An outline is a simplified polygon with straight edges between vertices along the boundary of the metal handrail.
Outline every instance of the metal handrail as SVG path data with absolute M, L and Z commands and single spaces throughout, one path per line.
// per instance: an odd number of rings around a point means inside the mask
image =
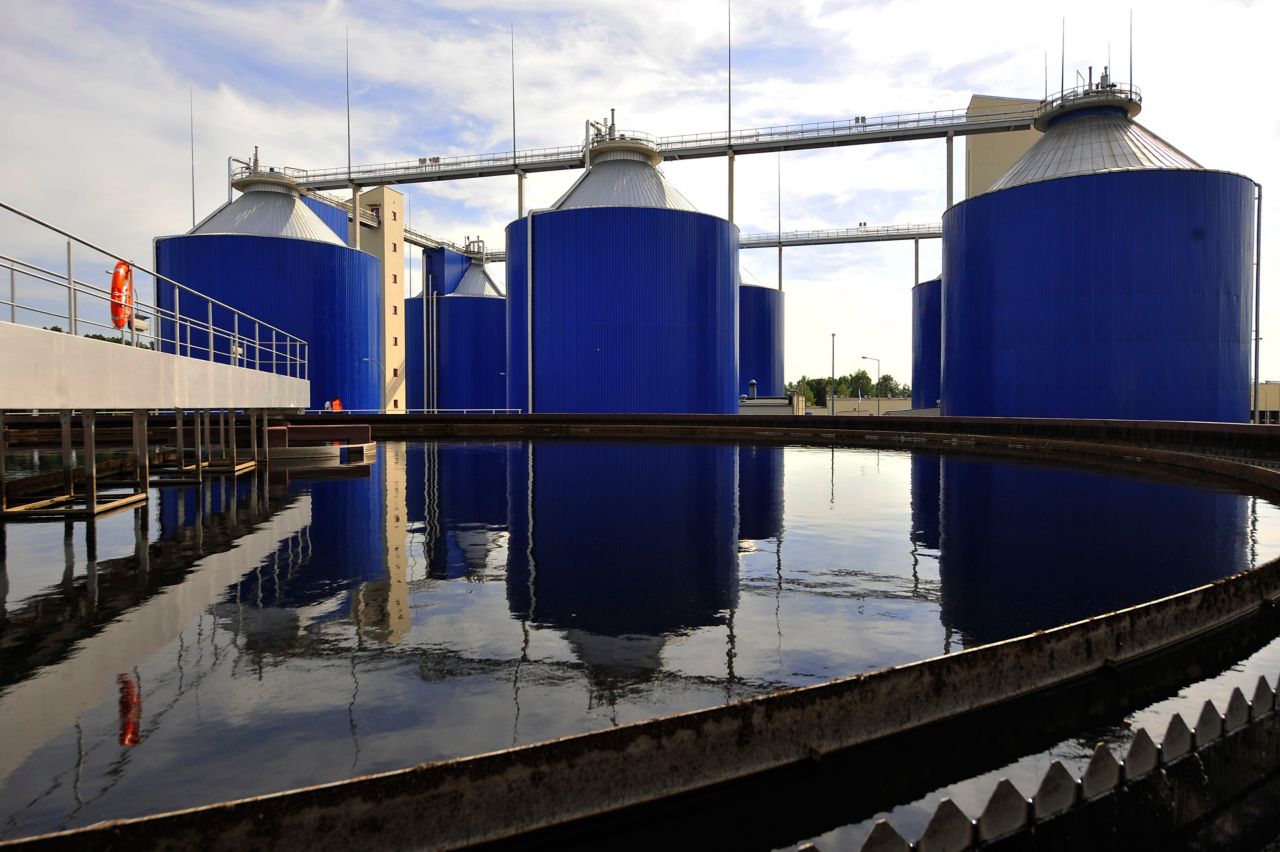
M 755 233 L 741 235 L 739 241 L 740 245 L 758 242 L 766 242 L 774 244 L 780 241 L 794 241 L 818 239 L 837 239 L 845 237 L 875 237 L 896 234 L 909 234 L 923 238 L 930 236 L 941 236 L 943 227 L 939 224 L 927 225 L 903 225 L 869 226 L 853 228 L 814 230 L 801 230 L 778 233 Z
M 1139 88 L 1130 83 L 1109 82 L 1105 85 L 1099 81 L 1095 83 L 1072 87 L 1061 91 L 1044 100 L 1036 111 L 1037 116 L 1042 115 L 1072 101 L 1087 98 L 1111 97 L 1117 100 L 1130 101 L 1138 104 L 1142 104 L 1142 94 Z
M 212 297 L 208 296 L 181 283 L 90 242 L 9 204 L 0 200 L 0 207 L 63 236 L 79 244 L 119 261 L 127 263 L 135 270 L 150 275 L 157 280 L 163 280 L 212 304 L 254 321 L 287 337 L 294 337 L 278 327 L 252 317 L 237 309 Z
M 141 336 L 154 342 L 151 348 L 172 347 L 172 353 L 307 379 L 309 372 L 309 347 L 306 341 L 174 280 L 159 274 L 1 201 L 0 207 L 66 238 L 67 269 L 53 270 L 10 255 L 0 254 L 0 272 L 8 268 L 8 299 L 0 299 L 0 308 L 8 308 L 6 317 L 0 314 L 0 319 L 19 323 L 18 311 L 67 322 L 66 332 L 79 336 L 82 327 L 118 334 L 121 343 L 128 339 L 136 348 L 139 338 L 138 315 L 146 313 L 155 327 Z M 110 289 L 75 277 L 72 268 L 72 244 L 80 244 L 111 259 L 127 263 L 138 272 L 173 285 L 174 308 L 170 309 L 138 299 L 136 282 L 131 321 L 123 329 L 82 315 L 78 305 L 84 297 L 103 302 L 108 306 L 114 304 Z M 66 308 L 52 311 L 46 299 L 24 302 L 18 299 L 18 277 L 58 288 L 66 295 Z M 195 319 L 181 307 L 193 301 L 204 306 L 205 321 Z M 213 321 L 215 306 L 222 320 L 230 322 L 230 329 Z M 207 346 L 192 338 L 192 330 L 207 336 Z M 172 337 L 161 333 L 162 323 L 172 324 Z M 220 350 L 219 341 L 226 343 L 225 351 Z
M 250 359 L 249 345 L 254 347 L 252 359 L 260 370 L 263 350 L 269 353 L 268 363 L 278 374 L 278 366 L 285 365 L 285 375 L 306 378 L 305 342 L 293 337 L 276 338 L 269 348 L 260 341 L 260 328 L 254 327 L 255 338 L 196 321 L 177 312 L 135 300 L 134 309 L 145 308 L 155 320 L 175 323 L 174 353 L 192 357 L 193 352 L 207 353 L 201 359 L 217 361 L 220 354 L 226 356 L 226 363 L 248 367 Z M 73 291 L 77 297 L 86 295 L 110 304 L 114 302 L 108 289 L 74 278 L 68 280 L 61 273 L 1 254 L 0 262 L 7 263 L 11 272 Z M 71 320 L 68 314 L 21 303 L 12 297 L 8 300 L 0 299 L 0 306 L 10 307 L 11 321 L 16 322 L 16 311 L 20 310 L 62 320 Z M 77 335 L 84 326 L 118 333 L 124 341 L 124 329 L 82 317 L 77 308 L 73 321 L 76 328 L 64 330 Z M 209 346 L 201 345 L 190 340 L 192 328 L 209 335 Z M 133 345 L 137 345 L 137 325 L 131 325 L 130 332 Z M 216 346 L 219 339 L 227 342 L 227 352 L 220 352 Z M 146 335 L 157 341 L 168 342 L 158 335 Z M 291 355 L 294 345 L 299 345 L 299 356 Z M 184 328 L 187 332 L 185 343 L 180 334 Z

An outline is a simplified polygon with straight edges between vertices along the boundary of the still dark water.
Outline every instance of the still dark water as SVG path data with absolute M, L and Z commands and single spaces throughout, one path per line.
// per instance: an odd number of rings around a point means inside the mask
M 857 449 L 547 442 L 539 443 L 382 444 L 375 464 L 307 472 L 273 469 L 270 476 L 153 492 L 149 508 L 77 524 L 6 525 L 0 540 L 0 837 L 10 837 L 312 784 L 630 722 L 943 654 L 1170 594 L 1268 560 L 1280 552 L 1280 513 L 1270 504 L 1196 484 L 973 458 Z

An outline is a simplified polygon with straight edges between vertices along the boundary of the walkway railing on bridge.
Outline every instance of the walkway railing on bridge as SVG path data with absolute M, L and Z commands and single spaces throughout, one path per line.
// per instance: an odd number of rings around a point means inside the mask
M 839 120 L 661 136 L 628 130 L 617 131 L 618 135 L 650 142 L 669 160 L 724 156 L 731 151 L 736 154 L 767 153 L 869 143 L 911 140 L 1030 129 L 1040 105 L 1010 104 L 977 109 L 966 108 L 852 117 Z M 310 170 L 292 167 L 274 168 L 296 180 L 301 187 L 313 190 L 338 190 L 352 185 L 373 186 L 493 176 L 582 168 L 585 163 L 585 142 L 572 145 L 476 154 L 430 156 L 392 162 Z M 249 173 L 246 167 L 232 174 L 233 181 Z
M 39 226 L 45 236 L 58 235 L 64 243 L 53 251 L 66 256 L 53 261 L 47 255 L 36 261 L 16 256 L 19 250 L 0 246 L 0 320 L 112 341 L 131 346 L 308 380 L 308 343 L 294 335 L 10 205 L 0 201 L 0 208 Z M 112 295 L 110 283 L 116 261 L 128 263 L 133 271 L 134 302 L 130 318 L 120 328 L 112 322 L 112 308 L 122 306 Z M 96 280 L 76 276 L 76 264 L 94 268 Z M 148 278 L 156 299 L 147 301 L 140 294 Z M 12 241 L 14 228 L 3 229 Z M 35 252 L 29 248 L 23 252 L 29 259 Z

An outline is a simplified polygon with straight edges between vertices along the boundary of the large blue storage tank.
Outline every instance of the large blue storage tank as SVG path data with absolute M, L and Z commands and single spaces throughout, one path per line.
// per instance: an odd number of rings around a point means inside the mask
M 941 396 L 942 332 L 942 282 L 940 278 L 916 284 L 912 292 L 912 409 L 938 407 Z
M 291 181 L 279 175 L 258 173 L 236 184 L 244 193 L 185 235 L 159 238 L 155 242 L 156 268 L 162 274 L 307 342 L 312 408 L 322 408 L 326 400 L 341 399 L 346 410 L 378 410 L 382 405 L 381 353 L 382 349 L 383 296 L 379 261 L 371 255 L 348 247 L 301 201 Z M 178 298 L 180 315 L 203 324 L 207 318 L 206 301 Z M 157 303 L 161 309 L 173 311 L 175 287 L 158 282 Z M 160 324 L 161 349 L 174 352 L 174 322 L 162 320 Z M 215 340 L 215 361 L 228 362 L 231 342 L 219 336 Z M 204 332 L 191 330 L 192 353 L 200 357 L 208 344 Z M 215 326 L 231 329 L 231 311 L 214 308 Z M 187 335 L 184 327 L 181 349 L 186 352 Z M 253 346 L 246 344 L 246 356 L 254 358 Z M 252 329 L 241 330 L 251 340 Z
M 507 229 L 508 359 L 508 406 L 528 412 L 568 412 L 737 413 L 738 358 L 737 227 L 723 219 L 698 212 L 655 168 L 661 157 L 651 146 L 631 139 L 599 139 L 591 150 L 591 166 L 551 210 L 512 222 Z M 529 338 L 530 281 L 528 231 L 532 222 L 532 345 Z
M 757 383 L 756 394 L 762 397 L 785 397 L 784 360 L 784 295 L 781 290 L 764 286 L 740 285 L 739 293 L 739 394 L 749 395 L 749 382 L 754 379 Z
M 431 270 L 438 266 L 451 274 L 446 278 L 429 271 L 427 295 L 405 299 L 407 407 L 411 410 L 490 411 L 506 409 L 506 301 L 480 262 L 446 249 L 425 252 L 425 265 Z M 445 254 L 460 258 L 464 263 L 455 265 Z M 461 272 L 453 278 L 454 266 L 461 266 Z
M 1036 125 L 1046 133 L 988 192 L 958 204 L 944 215 L 942 413 L 949 415 L 1190 420 L 1244 422 L 1247 417 L 1255 210 L 1253 181 L 1235 174 L 1207 170 L 1132 120 L 1138 109 L 1137 95 L 1120 88 L 1093 88 L 1047 103 Z

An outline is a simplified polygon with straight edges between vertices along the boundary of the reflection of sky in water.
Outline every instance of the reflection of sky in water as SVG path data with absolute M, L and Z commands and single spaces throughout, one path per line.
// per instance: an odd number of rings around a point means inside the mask
M 226 495 L 171 488 L 154 495 L 149 512 L 114 515 L 97 523 L 92 585 L 84 524 L 9 525 L 5 530 L 5 627 L 1 639 L 0 837 L 305 785 L 585 731 L 920 659 L 1173 592 L 1245 566 L 1254 546 L 1261 560 L 1280 552 L 1280 519 L 1272 506 L 1259 503 L 1256 546 L 1248 539 L 1252 501 L 1172 481 L 1138 481 L 1090 472 L 875 450 L 549 443 L 385 444 L 375 466 L 270 483 L 271 511 L 254 512 L 254 484 L 242 479 L 234 518 Z M 140 743 L 128 749 L 118 743 L 124 718 L 137 719 Z

